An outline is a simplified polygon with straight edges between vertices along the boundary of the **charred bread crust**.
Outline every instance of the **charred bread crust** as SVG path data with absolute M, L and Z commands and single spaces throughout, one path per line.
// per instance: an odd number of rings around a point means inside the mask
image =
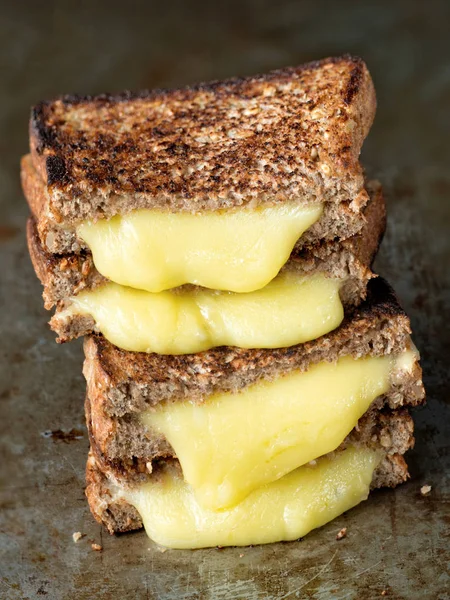
M 365 446 L 370 445 L 377 448 L 384 453 L 384 457 L 374 473 L 371 485 L 371 489 L 383 487 L 394 487 L 407 480 L 409 476 L 407 464 L 403 456 L 406 451 L 414 445 L 413 428 L 413 422 L 406 409 L 392 411 L 386 411 L 374 416 L 374 424 L 362 423 L 359 431 L 351 441 L 351 444 Z M 135 530 L 142 528 L 142 519 L 134 507 L 125 500 L 113 492 L 117 484 L 116 474 L 110 469 L 109 465 L 101 461 L 98 452 L 91 450 L 87 461 L 86 474 L 86 494 L 91 512 L 96 520 L 104 525 L 111 534 Z M 157 465 L 152 477 L 157 476 L 159 467 Z M 375 434 L 377 441 L 371 439 Z
M 220 347 L 202 353 L 178 356 L 137 353 L 121 350 L 99 335 L 86 336 L 84 343 L 85 358 L 84 372 L 88 385 L 96 389 L 102 399 L 104 412 L 111 416 L 120 416 L 132 412 L 140 412 L 163 401 L 174 401 L 187 398 L 200 402 L 206 397 L 216 392 L 237 391 L 261 379 L 270 380 L 294 369 L 304 370 L 311 364 L 325 360 L 332 361 L 346 354 L 358 357 L 366 355 L 380 355 L 403 350 L 409 341 L 410 321 L 400 306 L 393 290 L 381 277 L 369 281 L 367 300 L 348 315 L 338 329 L 316 340 L 288 348 L 274 349 L 241 349 L 233 347 Z
M 94 101 L 113 103 L 120 103 L 143 99 L 165 98 L 177 93 L 202 91 L 215 93 L 222 90 L 226 93 L 231 89 L 251 83 L 270 83 L 282 77 L 289 79 L 294 75 L 299 74 L 303 71 L 314 71 L 322 69 L 326 65 L 330 65 L 342 63 L 348 63 L 351 67 L 349 79 L 345 81 L 346 85 L 341 92 L 344 103 L 348 105 L 352 102 L 353 97 L 360 89 L 366 67 L 363 60 L 359 57 L 347 53 L 337 57 L 331 57 L 308 62 L 296 67 L 287 67 L 273 70 L 261 75 L 242 77 L 233 77 L 223 80 L 212 80 L 208 82 L 202 82 L 177 89 L 169 88 L 158 88 L 135 91 L 126 90 L 115 94 L 106 93 L 95 95 L 66 94 L 60 97 L 62 102 L 73 105 L 82 104 L 89 104 Z M 54 132 L 47 130 L 43 122 L 45 107 L 52 102 L 39 102 L 32 110 L 31 122 L 36 125 L 38 136 L 42 141 L 42 148 L 46 146 L 50 147 L 54 146 Z M 38 135 L 40 130 L 43 135 Z
M 328 193 L 330 199 L 353 199 L 362 191 L 363 181 L 358 159 L 361 146 L 373 120 L 376 106 L 374 87 L 365 63 L 359 58 L 347 55 L 274 71 L 265 75 L 208 83 L 172 90 L 158 90 L 98 96 L 64 96 L 48 102 L 41 102 L 32 109 L 30 121 L 30 147 L 34 165 L 48 188 L 51 208 L 57 221 L 104 216 L 103 211 L 114 210 L 113 202 L 81 205 L 75 200 L 91 192 L 102 196 L 132 194 L 154 199 L 159 197 L 164 205 L 177 205 L 179 209 L 203 209 L 215 198 L 216 208 L 224 208 L 231 203 L 237 205 L 257 198 L 262 201 L 275 190 L 280 199 L 297 198 L 304 194 L 304 173 L 317 173 L 317 153 L 324 168 L 324 176 L 310 182 L 318 197 Z M 258 160 L 265 160 L 261 176 L 255 177 Z M 295 156 L 286 150 L 291 147 L 301 160 L 301 174 Z M 196 172 L 199 161 L 203 164 L 201 176 Z M 153 141 L 142 146 L 142 138 Z M 210 142 L 214 142 L 214 151 L 210 151 Z M 328 133 L 329 139 L 323 139 L 323 133 Z M 258 111 L 264 101 L 264 111 Z M 174 167 L 181 173 L 171 173 Z M 147 173 L 142 176 L 143 164 Z
M 181 89 L 84 98 L 67 96 L 37 105 L 32 112 L 30 124 L 30 156 L 24 157 L 22 164 L 23 187 L 33 213 L 37 219 L 39 234 L 45 246 L 54 253 L 77 252 L 86 248 L 75 232 L 76 224 L 86 219 L 106 218 L 140 208 L 159 208 L 165 210 L 195 212 L 286 201 L 325 202 L 327 215 L 309 230 L 302 243 L 311 244 L 324 237 L 349 237 L 357 233 L 364 223 L 359 214 L 367 201 L 362 169 L 358 161 L 360 150 L 374 117 L 376 104 L 374 87 L 366 66 L 361 59 L 346 56 L 277 71 L 264 76 L 218 82 Z M 340 207 L 330 212 L 330 203 Z

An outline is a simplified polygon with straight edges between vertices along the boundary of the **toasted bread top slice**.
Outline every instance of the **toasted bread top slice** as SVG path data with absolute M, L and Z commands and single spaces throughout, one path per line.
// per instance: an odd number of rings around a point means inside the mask
M 374 117 L 376 102 L 373 84 L 365 63 L 360 59 L 346 55 L 252 77 L 215 82 L 174 90 L 159 90 L 88 97 L 66 96 L 34 106 L 30 123 L 30 145 L 33 163 L 45 185 L 46 214 L 56 222 L 69 225 L 88 219 L 104 218 L 138 208 L 161 208 L 173 211 L 217 210 L 251 203 L 295 201 L 353 201 L 355 211 L 366 202 L 363 174 L 357 158 Z

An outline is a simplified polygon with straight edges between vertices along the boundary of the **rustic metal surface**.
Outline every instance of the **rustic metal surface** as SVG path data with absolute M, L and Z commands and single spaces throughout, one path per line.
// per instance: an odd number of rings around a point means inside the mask
M 26 598 L 71 599 L 147 598 L 164 599 L 370 599 L 385 596 L 398 599 L 450 599 L 449 549 L 450 533 L 449 473 L 450 393 L 448 370 L 450 355 L 450 143 L 449 2 L 262 2 L 228 3 L 220 10 L 215 3 L 163 2 L 107 2 L 4 2 L 0 22 L 0 61 L 2 65 L 0 96 L 0 237 L 1 264 L 0 359 L 1 452 L 0 597 L 10 600 Z M 79 342 L 57 347 L 46 325 L 47 318 L 25 246 L 24 227 L 27 211 L 18 183 L 18 159 L 26 151 L 28 106 L 35 101 L 61 92 L 91 92 L 178 84 L 215 77 L 251 73 L 345 51 L 360 54 L 367 60 L 378 89 L 379 112 L 363 154 L 367 167 L 385 183 L 389 194 L 389 230 L 378 260 L 378 267 L 395 285 L 412 318 L 416 342 L 422 352 L 429 406 L 416 412 L 417 446 L 410 456 L 413 479 L 398 490 L 375 493 L 370 500 L 300 542 L 241 549 L 161 552 L 141 533 L 114 538 L 104 534 L 90 516 L 83 494 L 84 466 L 88 444 L 83 419 L 82 355 Z M 336 532 L 346 525 L 348 537 L 336 542 Z M 425 482 L 433 487 L 426 498 L 418 490 Z M 87 535 L 75 545 L 71 538 L 75 530 Z M 91 550 L 92 540 L 104 546 L 102 553 Z

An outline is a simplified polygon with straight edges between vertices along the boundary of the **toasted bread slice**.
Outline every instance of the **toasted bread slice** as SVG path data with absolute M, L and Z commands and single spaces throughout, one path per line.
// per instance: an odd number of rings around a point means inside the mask
M 362 420 L 359 425 L 359 431 L 354 430 L 348 441 L 342 448 L 351 445 L 370 447 L 378 450 L 383 457 L 373 476 L 371 488 L 394 487 L 407 480 L 409 476 L 406 462 L 403 455 L 406 451 L 414 445 L 413 424 L 411 417 L 406 409 L 392 411 L 376 412 Z M 116 479 L 115 473 L 99 459 L 98 453 L 91 450 L 87 461 L 86 474 L 86 494 L 92 514 L 97 521 L 105 526 L 111 534 L 135 530 L 142 528 L 142 520 L 136 509 L 117 493 L 122 486 L 126 487 L 134 483 Z M 160 469 L 164 467 L 164 460 L 157 465 L 152 476 L 157 477 Z
M 325 210 L 322 219 L 304 236 L 307 243 L 328 236 L 350 237 L 362 227 L 360 211 L 367 201 L 362 170 L 358 160 L 361 147 L 373 120 L 376 106 L 374 87 L 366 66 L 360 58 L 344 56 L 275 71 L 266 75 L 216 82 L 175 90 L 161 90 L 90 97 L 66 96 L 33 107 L 30 124 L 30 158 L 25 158 L 22 165 L 23 188 L 36 219 L 40 237 L 46 249 L 56 253 L 78 251 L 84 246 L 76 236 L 75 226 L 83 220 L 105 218 L 142 208 L 195 212 L 288 201 L 342 204 L 340 208 Z

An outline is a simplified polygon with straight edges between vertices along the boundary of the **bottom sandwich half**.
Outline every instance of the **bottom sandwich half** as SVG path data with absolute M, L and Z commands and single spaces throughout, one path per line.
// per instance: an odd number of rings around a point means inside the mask
M 133 530 L 144 526 L 151 539 L 164 546 L 178 548 L 257 544 L 297 539 L 366 499 L 371 488 L 394 487 L 409 477 L 403 454 L 414 445 L 413 423 L 408 410 L 425 399 L 418 353 L 410 338 L 410 324 L 388 285 L 379 278 L 370 283 L 367 301 L 348 316 L 339 329 L 306 344 L 274 350 L 242 350 L 226 347 L 182 357 L 123 352 L 98 335 L 85 340 L 86 414 L 91 446 L 87 469 L 87 496 L 93 516 L 113 533 Z
M 152 540 L 163 546 L 180 549 L 189 549 L 218 546 L 242 546 L 294 540 L 304 536 L 314 529 L 320 527 L 367 499 L 371 490 L 382 487 L 394 487 L 408 479 L 408 469 L 402 454 L 414 445 L 412 420 L 406 409 L 378 415 L 377 419 L 369 419 L 358 434 L 335 451 L 299 467 L 277 480 L 257 488 L 242 501 L 230 508 L 217 511 L 205 508 L 198 501 L 190 485 L 185 482 L 178 461 L 161 460 L 148 482 L 135 485 L 125 484 L 98 462 L 94 452 L 90 452 L 86 469 L 87 486 L 86 493 L 92 513 L 97 520 L 105 525 L 112 534 L 144 528 Z

